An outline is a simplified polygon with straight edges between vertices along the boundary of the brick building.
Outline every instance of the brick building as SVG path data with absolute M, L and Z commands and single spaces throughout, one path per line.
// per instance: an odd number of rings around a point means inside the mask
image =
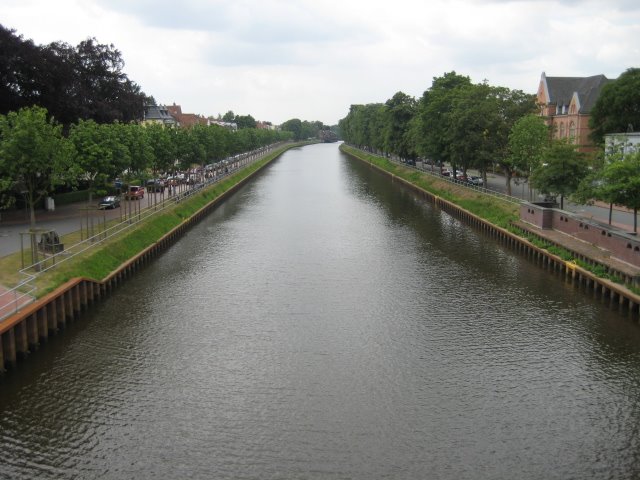
M 165 107 L 169 112 L 177 121 L 177 126 L 182 127 L 189 127 L 197 124 L 206 125 L 210 124 L 209 120 L 205 117 L 201 115 L 189 113 L 182 113 L 181 106 L 174 103 L 173 105 L 168 105 Z
M 553 139 L 567 138 L 572 143 L 578 145 L 580 151 L 587 152 L 595 149 L 589 137 L 591 131 L 589 127 L 590 112 L 596 101 L 604 85 L 612 81 L 608 79 L 603 75 L 598 75 L 587 77 L 548 77 L 543 71 L 537 93 L 537 99 L 541 109 L 541 115 L 546 117 L 553 130 Z

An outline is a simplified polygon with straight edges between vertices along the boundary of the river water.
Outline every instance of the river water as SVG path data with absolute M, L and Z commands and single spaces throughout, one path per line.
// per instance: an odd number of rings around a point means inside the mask
M 640 330 L 638 324 L 433 207 L 370 168 L 339 153 L 336 144 L 322 144 L 289 151 L 213 213 L 138 276 L 0 380 L 0 479 L 77 479 L 379 479 L 631 479 L 640 477 Z

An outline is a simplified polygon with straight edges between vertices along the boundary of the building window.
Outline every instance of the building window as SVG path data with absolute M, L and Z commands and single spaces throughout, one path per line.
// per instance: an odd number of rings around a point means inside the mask
M 572 121 L 571 120 L 569 127 L 569 136 L 572 141 L 575 141 L 576 133 L 575 123 Z
M 564 123 L 560 123 L 559 128 L 559 138 L 564 138 L 565 136 L 565 127 Z

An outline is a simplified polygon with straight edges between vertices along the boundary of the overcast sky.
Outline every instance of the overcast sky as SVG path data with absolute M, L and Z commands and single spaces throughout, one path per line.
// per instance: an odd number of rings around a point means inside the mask
M 453 70 L 476 81 L 535 93 L 543 70 L 547 76 L 587 76 L 601 74 L 614 79 L 630 67 L 640 67 L 640 0 L 531 0 L 527 1 L 493 0 L 113 0 L 1 0 L 0 23 L 39 45 L 59 40 L 74 45 L 91 36 L 101 43 L 114 45 L 123 55 L 126 75 L 160 103 L 181 105 L 183 112 L 215 116 L 229 111 L 278 124 L 291 118 L 320 121 L 331 126 L 347 114 L 350 104 L 384 102 L 399 90 L 417 98 L 431 86 L 433 78 Z

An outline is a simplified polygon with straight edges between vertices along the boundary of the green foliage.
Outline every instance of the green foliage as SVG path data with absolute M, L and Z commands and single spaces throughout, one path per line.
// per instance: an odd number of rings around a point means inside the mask
M 576 146 L 565 142 L 556 140 L 552 142 L 550 147 L 544 150 L 542 158 L 543 163 L 534 170 L 531 177 L 531 181 L 532 185 L 543 193 L 548 194 L 561 195 L 561 208 L 563 208 L 563 199 L 577 190 L 580 183 L 588 174 L 588 166 L 584 159 L 584 155 L 576 150 Z
M 513 205 L 493 197 L 485 196 L 481 194 L 474 194 L 473 198 L 466 198 L 458 192 L 459 187 L 446 183 L 439 187 L 431 177 L 411 169 L 407 169 L 378 155 L 368 154 L 343 145 L 341 149 L 349 154 L 370 162 L 387 171 L 414 184 L 419 187 L 450 202 L 458 205 L 472 213 L 496 225 L 506 228 L 519 217 Z
M 52 119 L 48 119 L 46 110 L 39 107 L 29 107 L 0 117 L 0 177 L 5 185 L 9 182 L 14 183 L 17 191 L 23 194 L 31 212 L 31 226 L 35 227 L 35 206 L 39 200 L 48 195 L 56 185 L 63 184 L 73 178 L 76 170 L 72 161 L 74 154 L 74 147 L 62 134 L 62 126 Z
M 565 249 L 559 246 L 552 245 L 547 248 L 547 251 L 559 257 L 563 260 L 568 261 L 572 261 L 574 258 L 573 254 Z
M 590 113 L 589 125 L 592 130 L 591 136 L 596 144 L 602 143 L 605 134 L 628 132 L 631 125 L 637 131 L 640 126 L 640 68 L 630 68 L 617 79 L 605 85 Z
M 449 72 L 442 77 L 434 78 L 431 86 L 418 101 L 399 91 L 384 104 L 351 105 L 348 115 L 338 123 L 344 141 L 381 154 L 410 158 L 420 156 L 439 162 L 449 162 L 457 169 L 465 170 L 474 167 L 484 172 L 491 166 L 506 157 L 509 131 L 518 118 L 533 111 L 535 106 L 534 97 L 517 90 L 491 86 L 486 83 L 472 84 L 468 77 Z
M 594 197 L 600 199 L 632 209 L 636 212 L 640 207 L 640 152 L 626 155 L 619 157 L 611 158 L 600 171 L 593 175 L 591 183 L 592 187 L 590 191 Z M 634 232 L 637 232 L 637 215 L 634 214 Z
M 123 71 L 124 62 L 119 51 L 112 45 L 99 44 L 95 39 L 86 39 L 74 47 L 62 42 L 56 42 L 42 46 L 35 45 L 31 40 L 26 40 L 0 25 L 0 62 L 3 66 L 3 72 L 0 76 L 0 113 L 4 114 L 35 105 L 46 108 L 49 113 L 66 127 L 79 119 L 92 119 L 99 123 L 110 123 L 114 121 L 128 122 L 142 119 L 145 95 L 136 84 L 127 78 Z
M 59 193 L 52 195 L 54 199 L 56 206 L 66 205 L 68 204 L 86 201 L 90 200 L 89 199 L 89 190 L 78 190 L 70 192 L 63 193 Z
M 384 116 L 384 147 L 385 151 L 394 153 L 403 158 L 415 157 L 415 149 L 410 141 L 409 132 L 410 123 L 416 112 L 416 102 L 414 98 L 407 95 L 402 92 L 397 92 L 392 98 L 385 103 Z
M 454 104 L 460 90 L 472 85 L 469 77 L 459 75 L 453 70 L 442 77 L 434 78 L 431 88 L 425 91 L 419 103 L 418 110 L 418 117 L 414 126 L 414 138 L 417 142 L 416 149 L 421 156 L 441 162 L 450 162 L 455 163 L 450 147 L 450 129 L 452 129 Z
M 502 160 L 501 165 L 505 171 L 507 182 L 508 194 L 511 194 L 511 186 L 510 181 L 512 172 L 517 172 L 522 176 L 528 177 L 531 171 L 539 167 L 542 163 L 546 148 L 550 145 L 550 134 L 549 127 L 544 123 L 544 119 L 540 116 L 535 114 L 529 114 L 517 119 L 510 131 L 508 139 L 508 153 Z
M 240 129 L 255 129 L 257 124 L 256 120 L 250 115 L 237 115 L 234 120 L 239 130 Z
M 73 163 L 78 172 L 89 185 L 89 202 L 91 202 L 94 192 L 106 190 L 108 181 L 114 178 L 119 172 L 113 160 L 113 152 L 108 125 L 101 125 L 92 120 L 81 120 L 76 124 L 72 125 L 69 134 L 69 140 L 74 144 L 76 155 Z
M 298 141 L 319 137 L 319 133 L 324 127 L 322 122 L 314 121 L 316 122 L 303 121 L 297 118 L 293 118 L 282 123 L 280 126 L 281 131 L 290 132 L 293 136 L 293 140 Z

